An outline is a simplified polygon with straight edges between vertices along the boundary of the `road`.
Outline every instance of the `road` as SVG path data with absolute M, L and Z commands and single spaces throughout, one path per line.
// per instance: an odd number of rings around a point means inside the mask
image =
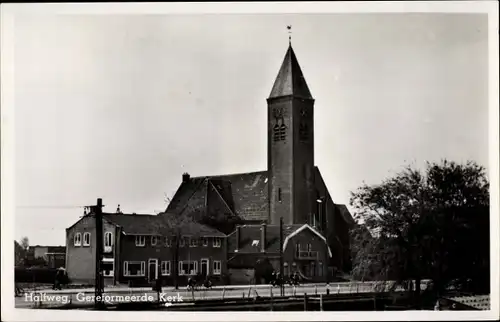
M 253 297 L 257 296 L 264 297 L 279 296 L 281 292 L 279 288 L 266 285 L 259 285 L 255 286 L 237 286 L 219 287 L 208 290 L 203 289 L 194 292 L 188 291 L 185 287 L 181 288 L 177 291 L 170 287 L 162 289 L 161 299 L 171 303 L 205 299 L 211 299 Z M 47 290 L 43 290 L 36 293 L 26 293 L 21 297 L 16 297 L 16 308 L 28 308 L 43 307 L 73 303 L 93 303 L 94 289 L 83 289 L 79 290 L 71 289 L 65 289 L 59 291 Z M 123 289 L 111 288 L 105 290 L 104 294 L 106 302 L 111 303 L 137 301 L 154 301 L 158 300 L 158 294 L 149 288 L 135 289 L 127 288 Z M 333 283 L 328 287 L 331 294 L 336 293 L 364 293 L 373 291 L 373 285 L 370 283 Z M 323 284 L 301 285 L 295 288 L 288 285 L 285 288 L 285 296 L 309 294 L 307 295 L 326 294 L 327 286 Z

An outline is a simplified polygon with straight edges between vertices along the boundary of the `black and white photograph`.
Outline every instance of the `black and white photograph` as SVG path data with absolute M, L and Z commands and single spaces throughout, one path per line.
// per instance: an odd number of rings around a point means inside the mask
M 310 320 L 391 320 L 498 319 L 499 310 L 499 191 L 498 3 L 494 1 L 427 2 L 237 3 L 2 4 L 2 316 L 6 321 L 103 320 L 303 321 Z

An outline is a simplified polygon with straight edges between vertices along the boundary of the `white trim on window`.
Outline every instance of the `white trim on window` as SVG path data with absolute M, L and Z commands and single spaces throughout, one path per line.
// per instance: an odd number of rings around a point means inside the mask
M 145 240 L 146 240 L 145 236 L 137 235 L 135 237 L 135 245 L 139 247 L 144 247 L 145 245 Z
M 165 237 L 164 243 L 165 245 L 165 247 L 171 247 L 172 243 L 172 241 L 169 237 Z
M 198 272 L 198 261 L 179 261 L 178 269 L 179 275 L 179 276 L 188 275 L 196 275 Z M 193 263 L 193 270 L 189 271 L 185 271 L 183 268 L 184 263 L 185 264 L 188 264 L 190 269 L 191 263 Z
M 177 246 L 181 247 L 184 247 L 185 245 L 185 240 L 182 236 L 179 240 L 179 245 Z
M 83 235 L 83 246 L 90 246 L 91 236 L 90 232 L 85 232 Z
M 190 240 L 189 247 L 193 247 L 193 248 L 198 246 L 198 242 L 197 238 L 191 237 Z
M 213 263 L 213 275 L 221 275 L 221 261 L 219 260 L 214 260 Z
M 152 246 L 156 246 L 158 242 L 158 237 L 156 236 L 151 236 L 151 244 Z
M 206 237 L 202 237 L 202 245 L 203 247 L 207 247 L 208 245 L 208 238 Z
M 74 236 L 74 246 L 81 246 L 82 242 L 82 238 L 81 233 L 77 232 Z
M 113 236 L 112 232 L 106 232 L 104 236 L 105 236 L 104 241 L 104 246 L 107 247 L 112 247 L 113 245 Z
M 219 237 L 214 237 L 213 240 L 213 247 L 221 247 L 222 241 L 223 240 Z
M 126 276 L 145 276 L 145 261 L 124 261 L 124 268 L 123 275 Z M 139 274 L 132 275 L 128 269 L 129 264 L 140 264 L 140 269 L 138 273 Z
M 171 274 L 171 262 L 169 261 L 162 261 L 161 264 L 161 275 L 168 276 Z

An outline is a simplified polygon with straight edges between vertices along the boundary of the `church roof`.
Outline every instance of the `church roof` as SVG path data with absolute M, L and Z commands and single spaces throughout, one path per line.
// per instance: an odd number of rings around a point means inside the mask
M 237 174 L 220 175 L 214 176 L 194 177 L 182 182 L 167 208 L 165 212 L 180 214 L 205 207 L 213 210 L 217 210 L 240 216 L 243 220 L 252 221 L 262 221 L 268 219 L 268 201 L 267 171 L 260 171 Z
M 165 212 L 179 215 L 185 213 L 189 214 L 197 211 L 238 216 L 245 221 L 262 222 L 268 220 L 268 171 L 258 171 L 237 174 L 191 177 L 183 181 L 167 207 Z M 333 204 L 346 223 L 353 223 L 354 221 L 349 211 L 344 204 Z M 318 167 L 316 165 L 315 170 L 315 180 L 319 182 L 324 182 Z
M 312 99 L 312 97 L 292 47 L 291 44 L 287 51 L 280 69 L 271 92 L 269 98 L 274 98 L 293 95 L 293 96 L 308 99 Z

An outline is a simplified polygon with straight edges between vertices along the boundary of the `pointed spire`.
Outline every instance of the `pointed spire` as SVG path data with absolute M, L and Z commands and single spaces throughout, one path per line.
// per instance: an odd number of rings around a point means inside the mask
M 269 98 L 274 98 L 291 95 L 297 97 L 308 99 L 313 99 L 306 82 L 296 57 L 291 44 L 291 40 L 290 40 L 288 49 L 284 58 L 283 62 L 279 71 L 271 92 Z

